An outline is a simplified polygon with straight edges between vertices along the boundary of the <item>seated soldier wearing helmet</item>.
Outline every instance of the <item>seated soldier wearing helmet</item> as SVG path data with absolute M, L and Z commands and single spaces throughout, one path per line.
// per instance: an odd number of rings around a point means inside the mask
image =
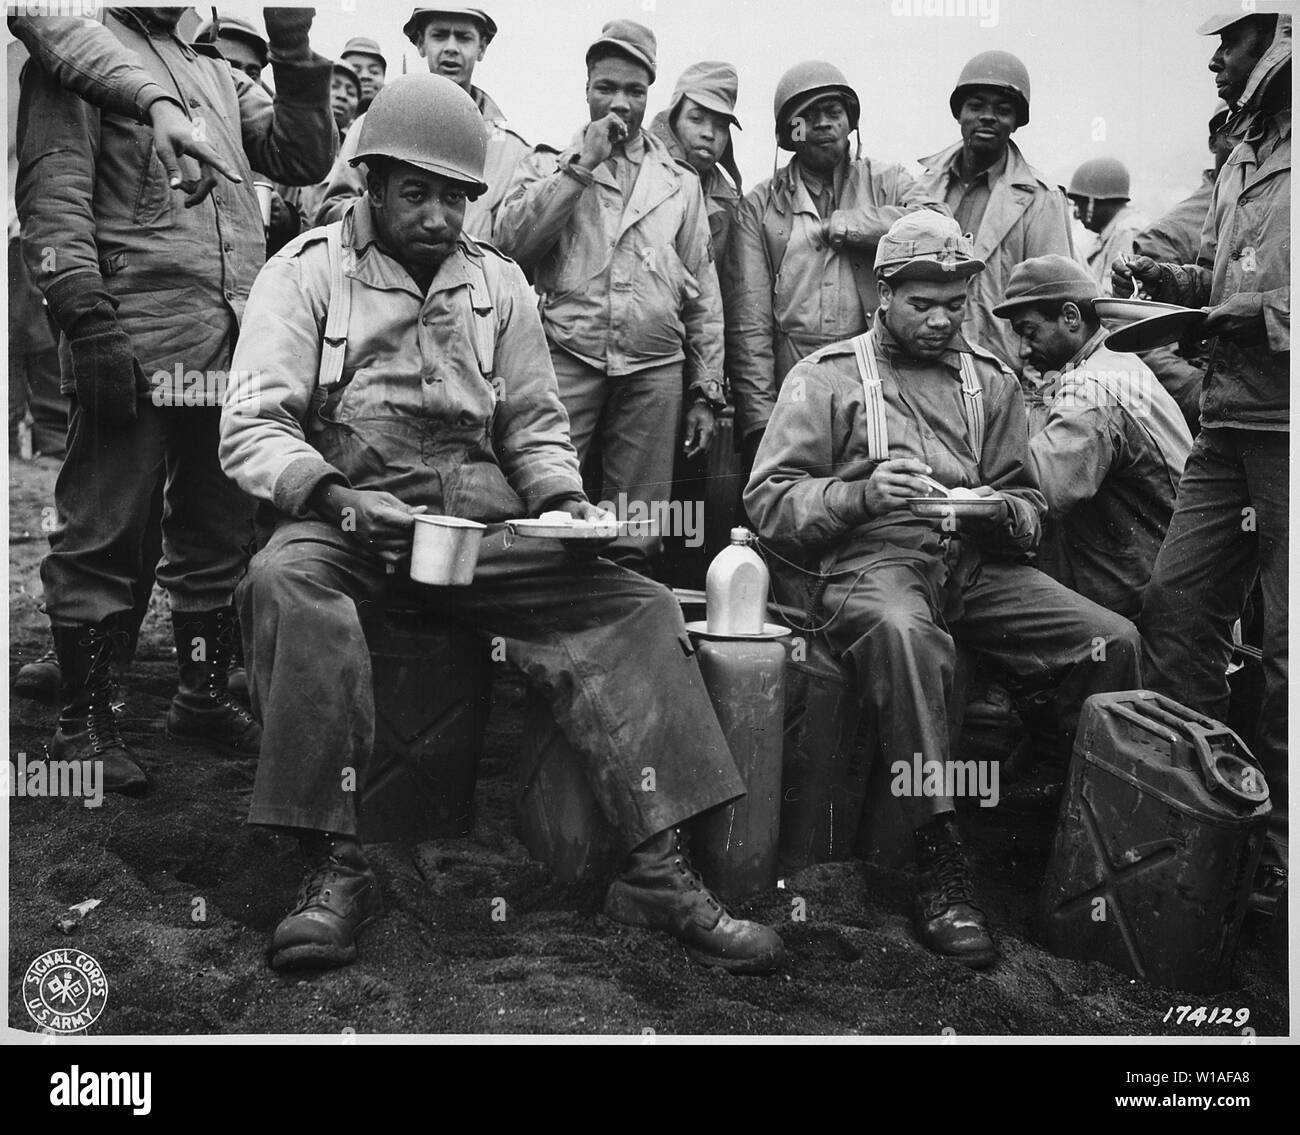
M 913 828 L 921 878 L 915 929 L 925 946 L 971 966 L 991 965 L 997 952 L 975 898 L 956 825 L 948 715 L 957 642 L 998 660 L 1018 675 L 1060 675 L 1064 712 L 1074 721 L 1083 699 L 1093 693 L 1134 687 L 1138 684 L 1138 637 L 1132 623 L 1079 596 L 1024 561 L 1038 540 L 1044 504 L 1028 462 L 1026 415 L 1017 379 L 992 354 L 960 337 L 970 281 L 983 267 L 953 219 L 922 211 L 898 219 L 880 242 L 874 262 L 881 302 L 871 330 L 853 340 L 823 348 L 796 366 L 786 378 L 755 461 L 744 501 L 762 536 L 792 561 L 803 555 L 803 573 L 777 565 L 773 575 L 781 600 L 805 608 L 816 598 L 809 616 L 856 675 L 860 700 L 877 721 L 880 750 Z M 907 501 L 936 493 L 924 476 L 957 493 L 933 519 L 912 514 Z
M 551 700 L 556 718 L 579 754 L 607 818 L 621 834 L 629 857 L 606 897 L 605 913 L 625 923 L 665 930 L 685 942 L 695 960 L 739 972 L 767 972 L 782 962 L 782 940 L 768 927 L 731 918 L 695 874 L 677 840 L 677 824 L 744 791 L 689 646 L 677 604 L 667 589 L 601 558 L 583 557 L 559 541 L 520 540 L 507 548 L 503 520 L 560 511 L 580 520 L 602 516 L 585 498 L 533 293 L 516 264 L 462 232 L 466 200 L 482 192 L 487 130 L 470 96 L 443 76 L 411 74 L 384 86 L 362 124 L 356 160 L 368 164 L 367 192 L 341 222 L 301 235 L 270 261 L 254 286 L 222 422 L 222 466 L 239 485 L 279 513 L 277 527 L 237 592 L 252 690 L 267 734 L 254 788 L 250 822 L 295 832 L 311 863 L 297 902 L 273 934 L 270 963 L 278 969 L 343 964 L 356 957 L 356 931 L 379 910 L 379 888 L 358 838 L 358 800 L 375 734 L 371 668 L 357 607 L 400 597 L 503 640 L 507 657 Z M 465 587 L 430 587 L 408 581 L 414 517 L 427 510 L 487 524 L 473 581 Z M 655 791 L 643 791 L 645 767 L 655 769 Z

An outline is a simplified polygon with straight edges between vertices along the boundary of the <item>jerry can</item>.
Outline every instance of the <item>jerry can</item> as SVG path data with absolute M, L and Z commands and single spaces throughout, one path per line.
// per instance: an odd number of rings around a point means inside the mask
M 871 737 L 864 737 L 856 686 L 819 635 L 794 640 L 806 643 L 806 658 L 792 656 L 789 665 L 785 722 L 780 837 L 780 858 L 783 869 L 794 870 L 816 863 L 852 858 L 866 801 L 871 759 Z
M 1270 810 L 1267 784 L 1257 762 L 1239 737 L 1227 727 L 1158 694 L 1141 690 L 1091 696 L 1084 705 L 1042 896 L 1043 935 L 1047 948 L 1058 955 L 1104 962 L 1155 985 L 1191 991 L 1215 991 L 1227 985 Z
M 751 641 L 697 637 L 695 647 L 703 679 L 747 795 L 709 810 L 690 822 L 690 850 L 695 865 L 724 902 L 738 904 L 758 892 L 777 884 L 785 691 L 786 649 L 777 639 Z
M 489 644 L 463 627 L 428 612 L 390 608 L 364 621 L 371 653 L 375 707 L 375 738 L 373 755 L 360 786 L 359 824 L 364 842 L 411 841 L 469 836 L 473 825 L 473 799 L 491 699 L 493 669 Z

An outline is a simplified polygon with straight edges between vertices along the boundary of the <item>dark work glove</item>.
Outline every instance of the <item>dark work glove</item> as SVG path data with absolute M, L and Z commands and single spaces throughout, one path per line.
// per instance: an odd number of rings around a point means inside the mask
M 70 341 L 75 389 L 81 408 L 95 420 L 109 427 L 122 427 L 134 424 L 137 416 L 137 400 L 140 393 L 148 388 L 128 336 L 119 328 L 115 326 Z
M 281 55 L 306 54 L 309 49 L 309 33 L 315 13 L 315 8 L 264 7 L 264 21 L 271 50 Z

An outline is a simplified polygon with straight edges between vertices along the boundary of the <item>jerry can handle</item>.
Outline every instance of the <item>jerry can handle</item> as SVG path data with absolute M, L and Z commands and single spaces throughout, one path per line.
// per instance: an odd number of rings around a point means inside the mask
M 1214 752 L 1210 742 L 1217 737 L 1228 737 L 1241 744 L 1235 733 L 1212 719 L 1189 709 L 1158 693 L 1143 691 L 1142 699 L 1116 708 L 1136 722 L 1140 717 L 1148 719 L 1147 727 L 1160 734 L 1152 723 L 1158 722 L 1190 740 L 1209 792 L 1224 791 L 1238 800 L 1253 807 L 1264 803 L 1269 797 L 1267 782 L 1260 766 L 1252 755 L 1241 756 L 1231 752 Z M 1258 786 L 1253 788 L 1244 787 L 1248 782 Z M 1246 770 L 1253 774 L 1247 781 Z M 1225 774 L 1221 766 L 1226 766 L 1229 771 Z
M 1184 727 L 1191 738 L 1195 753 L 1203 771 L 1207 789 L 1212 793 L 1221 788 L 1242 802 L 1256 807 L 1269 799 L 1269 789 L 1261 767 L 1253 757 L 1246 758 L 1232 752 L 1215 752 L 1210 745 L 1213 738 L 1224 736 L 1239 740 L 1233 731 L 1223 727 L 1208 729 L 1194 722 L 1187 722 Z M 1229 772 L 1225 776 L 1221 766 L 1227 766 Z

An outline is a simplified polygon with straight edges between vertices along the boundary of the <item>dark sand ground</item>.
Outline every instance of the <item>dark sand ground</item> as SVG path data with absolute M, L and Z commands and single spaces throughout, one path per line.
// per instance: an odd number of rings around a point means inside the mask
M 514 834 L 514 768 L 523 708 L 522 686 L 506 673 L 497 683 L 487 751 L 480 768 L 474 837 L 372 849 L 388 912 L 361 937 L 361 960 L 349 967 L 311 977 L 278 976 L 264 962 L 269 933 L 291 904 L 301 873 L 294 843 L 243 823 L 254 767 L 165 742 L 161 722 L 175 677 L 167 614 L 157 593 L 128 688 L 129 734 L 157 785 L 143 800 L 109 797 L 94 811 L 75 800 L 10 800 L 9 1024 L 32 1028 L 18 993 L 26 966 L 43 951 L 73 945 L 93 955 L 106 970 L 110 995 L 94 1034 L 381 1033 L 862 1034 L 1227 1035 L 1238 1029 L 1161 1022 L 1171 1006 L 1208 1003 L 1250 1009 L 1250 1024 L 1261 1036 L 1288 1032 L 1285 947 L 1279 936 L 1248 930 L 1238 957 L 1235 988 L 1207 998 L 1150 987 L 1102 964 L 1056 959 L 1032 939 L 1036 892 L 1048 857 L 1055 812 L 976 811 L 965 824 L 978 878 L 1003 956 L 996 968 L 980 974 L 933 957 L 909 933 L 910 875 L 850 862 L 808 867 L 747 905 L 744 914 L 780 927 L 790 954 L 784 974 L 746 979 L 698 968 L 672 939 L 615 924 L 600 914 L 601 887 L 594 883 L 562 885 L 529 856 Z M 40 602 L 41 508 L 49 504 L 55 470 L 49 463 L 10 464 L 10 674 L 44 648 L 47 632 Z M 10 709 L 10 754 L 39 752 L 53 729 L 55 710 L 16 699 Z M 70 905 L 93 898 L 101 904 L 67 936 L 53 923 Z M 806 900 L 807 921 L 790 920 L 795 897 Z M 504 922 L 490 917 L 497 897 L 507 901 Z

